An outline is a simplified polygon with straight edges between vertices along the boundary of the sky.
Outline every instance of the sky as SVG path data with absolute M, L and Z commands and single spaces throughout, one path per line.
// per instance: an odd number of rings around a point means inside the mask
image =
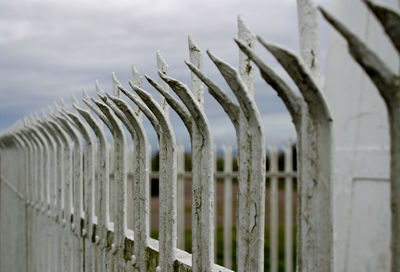
M 161 54 L 169 65 L 170 75 L 190 86 L 190 73 L 183 61 L 188 59 L 188 37 L 190 33 L 201 50 L 209 49 L 216 55 L 234 66 L 238 67 L 238 49 L 232 38 L 237 36 L 237 16 L 240 15 L 252 31 L 269 41 L 298 52 L 298 36 L 296 0 L 250 0 L 246 1 L 232 0 L 205 0 L 199 1 L 189 0 L 149 1 L 126 0 L 112 1 L 100 0 L 72 1 L 48 0 L 15 0 L 13 1 L 0 1 L 0 131 L 4 130 L 18 120 L 30 114 L 48 109 L 52 104 L 62 98 L 69 104 L 71 94 L 81 98 L 81 90 L 85 88 L 90 95 L 95 96 L 95 80 L 99 81 L 104 90 L 112 92 L 111 72 L 115 72 L 120 82 L 127 88 L 131 75 L 132 63 L 142 75 L 146 74 L 154 78 L 157 78 L 156 59 L 156 51 L 160 50 Z M 283 104 L 272 89 L 263 81 L 256 69 L 255 78 L 255 98 L 262 117 L 267 145 L 286 143 L 295 139 L 295 131 L 289 115 Z M 217 146 L 227 143 L 235 144 L 235 135 L 233 127 L 223 110 L 205 90 L 205 111 L 210 122 L 213 136 Z M 208 57 L 204 54 L 204 72 L 227 91 L 234 98 L 232 93 Z M 182 123 L 173 112 L 171 118 L 177 140 L 188 146 L 189 137 Z M 258 43 L 255 50 L 283 77 L 293 86 L 293 84 L 280 66 Z M 323 70 L 326 52 L 329 27 L 320 19 L 321 62 Z M 152 146 L 156 143 L 156 135 L 146 120 L 145 125 Z M 159 101 L 159 96 L 145 81 L 143 88 L 151 93 Z M 330 0 L 315 0 L 315 4 L 330 8 Z

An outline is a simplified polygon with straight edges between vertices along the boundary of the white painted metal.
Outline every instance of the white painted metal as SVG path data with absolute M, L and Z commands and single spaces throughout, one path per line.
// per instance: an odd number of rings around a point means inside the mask
M 353 29 L 362 30 L 355 35 L 347 27 L 321 8 L 323 16 L 340 34 L 347 42 L 350 55 L 361 67 L 371 80 L 366 79 L 357 68 L 350 70 L 347 74 L 343 74 L 344 70 L 336 75 L 332 75 L 332 66 L 338 61 L 333 59 L 338 53 L 346 57 L 346 53 L 337 48 L 338 36 L 332 36 L 331 45 L 333 49 L 329 64 L 327 90 L 332 96 L 332 90 L 343 84 L 340 90 L 347 91 L 351 88 L 351 93 L 347 101 L 358 106 L 346 111 L 347 115 L 356 111 L 354 129 L 349 132 L 356 135 L 356 140 L 348 147 L 352 139 L 347 134 L 338 135 L 340 147 L 347 146 L 345 152 L 338 150 L 338 157 L 342 158 L 342 163 L 348 163 L 348 150 L 355 158 L 362 157 L 363 166 L 351 162 L 352 169 L 344 169 L 340 189 L 347 193 L 350 188 L 352 198 L 350 204 L 344 201 L 338 204 L 344 209 L 353 210 L 352 214 L 356 215 L 363 214 L 357 218 L 371 235 L 362 235 L 361 231 L 355 231 L 354 236 L 363 237 L 361 243 L 351 237 L 347 238 L 353 240 L 353 244 L 347 244 L 348 251 L 355 245 L 359 247 L 364 243 L 375 245 L 363 254 L 346 251 L 348 255 L 355 256 L 351 259 L 345 257 L 348 261 L 343 265 L 338 264 L 340 271 L 351 269 L 363 270 L 396 271 L 400 270 L 400 205 L 399 152 L 400 148 L 399 141 L 399 99 L 400 89 L 398 79 L 398 57 L 400 50 L 398 30 L 400 23 L 400 16 L 398 12 L 399 1 L 385 1 L 386 6 L 381 6 L 369 1 L 364 1 L 368 10 L 361 6 L 357 15 L 361 22 L 354 26 L 353 18 L 348 16 L 347 12 L 339 9 L 345 23 Z M 336 111 L 340 128 L 354 121 Z M 347 58 L 343 58 L 345 69 L 355 66 Z M 359 197 L 361 192 L 375 192 L 375 199 L 369 196 Z M 379 181 L 387 181 L 390 155 L 390 185 Z M 384 29 L 391 43 L 382 35 L 381 26 Z M 373 213 L 364 209 L 370 205 L 374 206 Z M 331 97 L 335 106 L 340 107 L 337 103 L 337 98 Z M 389 129 L 382 129 L 382 123 L 389 124 Z M 354 221 L 355 216 L 346 222 L 351 226 Z M 391 237 L 388 236 L 388 227 L 391 223 Z M 340 82 L 331 81 L 337 77 L 344 80 Z M 384 116 L 384 109 L 386 105 L 388 115 Z M 378 100 L 376 89 L 383 100 Z M 368 112 L 368 118 L 364 118 L 363 112 Z M 340 234 L 339 238 L 342 242 L 345 237 Z M 373 218 L 372 224 L 365 224 Z M 345 227 L 337 225 L 338 230 Z M 356 205 L 364 202 L 368 205 Z M 390 205 L 386 200 L 390 197 Z M 357 37 L 362 32 L 362 38 Z M 372 81 L 375 87 L 368 83 Z M 360 3 L 349 4 L 355 6 Z M 336 9 L 341 8 L 339 3 Z M 390 144 L 390 153 L 387 151 Z M 386 213 L 390 209 L 391 214 Z M 348 178 L 352 179 L 349 184 Z M 375 258 L 369 256 L 380 256 Z M 368 131 L 368 136 L 364 135 Z
M 130 132 L 135 144 L 135 157 L 134 176 L 133 180 L 134 184 L 133 189 L 134 190 L 133 195 L 134 199 L 133 203 L 134 207 L 134 227 L 135 247 L 134 254 L 141 257 L 148 245 L 147 240 L 149 236 L 149 185 L 149 146 L 147 136 L 141 122 L 141 117 L 131 109 L 127 103 L 116 97 L 106 94 L 113 101 L 114 105 L 106 101 L 109 106 L 121 120 Z
M 84 194 L 84 211 L 85 215 L 84 218 L 85 222 L 84 226 L 82 230 L 82 235 L 85 240 L 84 256 L 85 264 L 85 271 L 94 271 L 94 250 L 91 246 L 91 238 L 93 235 L 93 226 L 94 204 L 93 200 L 94 192 L 95 168 L 95 153 L 94 140 L 86 123 L 82 122 L 80 118 L 74 113 L 70 112 L 66 112 L 72 122 L 76 127 L 83 137 L 85 144 L 83 155 L 84 162 L 83 163 L 83 168 L 84 176 L 83 174 L 84 189 L 85 193 Z
M 278 270 L 278 177 L 285 177 L 285 271 L 292 271 L 292 214 L 293 176 L 291 147 L 285 149 L 285 173 L 279 172 L 277 151 L 271 150 L 270 172 L 265 173 L 265 145 L 261 118 L 254 100 L 253 72 L 252 61 L 257 65 L 264 80 L 274 88 L 290 112 L 298 135 L 298 208 L 297 217 L 298 271 L 361 271 L 369 267 L 381 271 L 389 271 L 388 226 L 389 188 L 384 181 L 376 185 L 376 180 L 385 181 L 388 173 L 388 149 L 377 148 L 379 170 L 365 169 L 364 161 L 371 167 L 374 159 L 363 149 L 371 143 L 388 145 L 388 130 L 391 137 L 391 166 L 392 272 L 400 267 L 399 223 L 398 165 L 399 157 L 399 90 L 397 76 L 373 53 L 331 16 L 323 12 L 328 21 L 349 41 L 350 53 L 372 78 L 387 106 L 390 126 L 368 137 L 369 120 L 378 128 L 383 120 L 379 106 L 372 119 L 358 114 L 376 102 L 361 103 L 354 112 L 337 106 L 345 99 L 333 99 L 332 90 L 329 95 L 335 106 L 334 116 L 339 118 L 337 135 L 340 143 L 339 158 L 334 169 L 332 116 L 320 87 L 318 31 L 316 11 L 311 0 L 298 0 L 298 10 L 301 58 L 258 37 L 259 42 L 278 60 L 300 90 L 300 97 L 254 53 L 254 36 L 239 16 L 238 23 L 239 69 L 235 69 L 208 52 L 210 57 L 232 90 L 239 103 L 233 102 L 228 95 L 202 72 L 201 52 L 189 36 L 189 44 L 192 91 L 180 82 L 168 76 L 168 66 L 157 52 L 158 83 L 146 76 L 148 81 L 162 96 L 161 107 L 142 89 L 139 73 L 132 66 L 133 82 L 128 82 L 138 95 L 126 91 L 113 73 L 113 95 L 103 93 L 98 82 L 96 88 L 102 101 L 92 99 L 97 108 L 85 96 L 84 101 L 100 119 L 101 123 L 73 101 L 74 106 L 85 121 L 67 110 L 65 104 L 56 114 L 50 113 L 52 120 L 37 117 L 27 119 L 23 127 L 19 122 L 0 136 L 1 212 L 7 202 L 7 216 L 17 210 L 18 220 L 0 220 L 1 227 L 19 224 L 17 244 L 10 248 L 20 248 L 25 261 L 18 265 L 27 271 L 167 271 L 189 269 L 196 271 L 223 271 L 228 269 L 214 265 L 214 238 L 216 233 L 215 178 L 224 177 L 224 265 L 231 268 L 232 240 L 232 177 L 238 177 L 238 271 L 263 271 L 265 176 L 271 180 L 271 224 L 270 229 L 271 271 Z M 232 149 L 225 148 L 225 173 L 213 173 L 216 160 L 209 125 L 203 107 L 204 100 L 202 82 L 206 84 L 211 94 L 221 105 L 236 129 L 238 149 L 239 173 L 232 173 Z M 177 224 L 179 234 L 178 247 L 184 248 L 184 179 L 191 176 L 184 171 L 184 152 L 176 146 L 174 132 L 168 118 L 168 103 L 177 113 L 190 133 L 192 150 L 192 220 L 193 231 L 192 256 L 177 248 Z M 159 242 L 149 238 L 149 144 L 141 120 L 141 112 L 145 113 L 158 134 L 160 151 L 160 173 L 150 173 L 160 178 L 160 211 Z M 368 8 L 373 12 L 399 52 L 400 45 L 396 28 L 400 21 L 398 14 L 367 1 Z M 356 221 L 369 222 L 360 213 L 367 200 L 361 192 L 372 193 L 379 189 L 380 203 L 371 210 L 382 217 L 383 231 L 369 225 L 357 234 Z M 127 129 L 134 144 L 133 187 L 133 211 L 127 211 L 127 179 L 126 154 L 131 148 L 126 142 L 121 121 Z M 352 250 L 365 241 L 353 238 L 370 235 L 380 237 L 378 233 L 384 233 L 383 242 L 369 250 Z M 335 205 L 344 210 L 333 214 L 333 169 L 337 172 L 343 197 L 336 194 L 335 199 L 344 201 Z M 11 255 L 0 247 L 0 269 L 13 271 L 5 257 Z M 114 145 L 110 155 L 103 122 L 111 132 Z M 133 212 L 134 232 L 127 230 L 127 212 Z M 138 106 L 134 111 L 120 97 L 121 91 Z M 353 119 L 360 123 L 350 130 L 352 141 L 344 133 Z M 15 234 L 5 237 L 1 228 L 2 245 L 9 243 Z M 114 187 L 109 187 L 111 164 Z M 168 93 L 170 86 L 182 101 Z M 362 256 L 363 252 L 374 253 L 373 258 Z M 334 226 L 339 242 L 334 244 Z M 177 169 L 180 181 L 177 193 Z M 110 222 L 110 205 L 114 221 Z M 179 165 L 176 158 L 178 150 L 180 154 Z M 362 98 L 359 93 L 351 98 Z M 95 192 L 94 181 L 99 183 Z M 177 200 L 180 208 L 177 217 Z M 347 236 L 350 242 L 342 243 Z M 109 202 L 110 191 L 114 195 Z
M 100 101 L 92 98 L 93 101 L 103 113 L 108 122 L 111 126 L 108 127 L 112 133 L 114 142 L 114 184 L 115 182 L 114 191 L 114 201 L 116 202 L 114 206 L 114 214 L 115 218 L 114 225 L 114 234 L 113 241 L 111 245 L 111 254 L 116 254 L 117 259 L 114 263 L 114 269 L 121 272 L 124 268 L 124 239 L 126 235 L 126 230 L 127 226 L 126 221 L 126 194 L 127 184 L 126 161 L 126 140 L 122 126 L 112 111 L 107 105 Z M 102 98 L 103 94 L 97 93 Z
M 70 188 L 70 192 L 73 197 L 71 197 L 73 206 L 73 214 L 71 226 L 71 230 L 74 235 L 72 244 L 71 248 L 73 248 L 72 260 L 72 269 L 77 270 L 81 269 L 83 262 L 83 248 L 80 239 L 82 231 L 81 225 L 81 221 L 83 217 L 83 211 L 82 207 L 83 201 L 83 179 L 82 175 L 83 171 L 82 154 L 82 144 L 80 136 L 76 130 L 71 125 L 63 115 L 57 115 L 57 119 L 60 123 L 62 127 L 72 140 L 74 144 L 73 151 L 73 170 L 72 182 Z
M 129 82 L 129 83 L 132 88 L 140 97 L 154 115 L 158 122 L 160 127 L 160 131 L 157 131 L 159 139 L 160 173 L 160 177 L 159 181 L 160 187 L 160 204 L 159 239 L 160 242 L 159 247 L 160 252 L 159 261 L 159 267 L 160 271 L 170 271 L 173 267 L 173 262 L 175 259 L 175 252 L 177 236 L 176 231 L 177 216 L 176 199 L 176 193 L 177 171 L 176 167 L 177 163 L 176 142 L 174 132 L 171 124 L 166 115 L 165 107 L 163 108 L 145 91 Z
M 300 90 L 302 97 L 297 96 L 285 82 L 257 56 L 255 52 L 239 40 L 235 40 L 241 50 L 247 54 L 255 63 L 258 67 L 264 80 L 271 85 L 282 99 L 290 113 L 297 132 L 298 140 L 298 157 L 299 167 L 298 186 L 299 192 L 298 205 L 299 209 L 297 230 L 298 252 L 297 266 L 300 271 L 332 271 L 334 262 L 333 241 L 333 207 L 332 192 L 333 188 L 332 153 L 334 146 L 332 135 L 332 118 L 323 94 L 309 71 L 310 67 L 303 65 L 301 60 L 293 54 L 286 50 L 270 44 L 258 37 L 261 44 L 276 58 L 291 77 Z M 301 44 L 315 44 L 315 42 L 305 42 Z M 303 50 L 311 52 L 312 48 Z M 312 59 L 308 64 L 313 65 Z
M 211 135 L 207 118 L 203 110 L 203 106 L 198 103 L 199 91 L 202 88 L 195 83 L 192 83 L 194 89 L 193 94 L 189 91 L 187 87 L 180 82 L 165 75 L 159 70 L 159 75 L 171 88 L 179 97 L 188 110 L 178 110 L 177 113 L 181 115 L 191 137 L 192 157 L 192 253 L 192 267 L 193 271 L 198 271 L 211 270 L 213 261 L 214 247 L 214 214 L 214 210 L 213 206 L 214 198 L 213 172 L 212 147 Z M 189 40 L 189 48 L 194 48 L 189 51 L 200 52 L 193 43 Z M 196 54 L 195 59 L 201 56 Z M 162 93 L 159 88 L 155 88 Z M 181 104 L 175 103 L 176 106 Z M 188 117 L 187 112 L 191 115 Z M 193 128 L 195 124 L 196 129 Z
M 97 189 L 95 193 L 96 197 L 96 203 L 99 207 L 97 217 L 96 232 L 93 240 L 95 244 L 97 261 L 96 264 L 97 269 L 104 271 L 108 268 L 108 264 L 106 242 L 110 222 L 109 211 L 109 179 L 110 175 L 109 170 L 109 163 L 107 141 L 102 125 L 85 109 L 79 107 L 78 105 L 74 104 L 74 108 L 78 111 L 80 115 L 84 118 L 95 134 L 97 139 L 97 161 L 96 159 L 98 173 L 96 179 L 98 183 Z M 87 100 L 83 100 L 89 103 L 91 105 Z
M 242 79 L 240 74 L 234 69 L 208 52 L 211 59 L 214 62 L 239 101 L 239 106 L 232 101 L 226 93 L 208 78 L 198 69 L 192 63 L 186 63 L 189 67 L 208 87 L 209 92 L 221 105 L 231 120 L 236 129 L 239 159 L 239 215 L 240 213 L 238 232 L 238 271 L 244 271 L 248 270 L 255 271 L 263 270 L 264 224 L 265 164 L 265 145 L 260 115 L 253 99 L 249 95 L 247 87 Z

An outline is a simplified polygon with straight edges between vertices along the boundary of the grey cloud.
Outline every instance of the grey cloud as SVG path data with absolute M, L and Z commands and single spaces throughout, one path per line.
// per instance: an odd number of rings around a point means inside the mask
M 187 34 L 192 33 L 196 42 L 203 50 L 210 49 L 217 55 L 237 67 L 238 62 L 238 50 L 232 39 L 237 33 L 236 16 L 240 13 L 253 31 L 269 40 L 295 50 L 298 48 L 297 27 L 297 16 L 295 1 L 289 0 L 214 1 L 210 0 L 200 1 L 127 1 L 100 1 L 96 0 L 80 1 L 55 1 L 51 0 L 21 1 L 0 1 L 0 130 L 4 129 L 23 115 L 49 105 L 61 97 L 69 97 L 71 93 L 79 94 L 82 88 L 86 88 L 90 93 L 94 95 L 94 82 L 97 78 L 106 90 L 111 90 L 111 72 L 115 71 L 124 86 L 130 77 L 130 65 L 134 64 L 141 73 L 156 77 L 155 51 L 159 49 L 169 64 L 171 75 L 190 85 L 190 74 L 182 60 L 188 59 Z M 274 92 L 260 78 L 257 70 L 255 83 L 257 103 L 263 116 L 285 114 L 286 110 Z M 213 127 L 226 123 L 227 119 L 221 109 L 206 92 L 206 110 Z M 204 66 L 206 73 L 222 86 L 229 90 L 214 66 L 205 55 Z M 287 80 L 288 77 L 272 57 L 258 45 L 257 52 Z M 178 121 L 177 136 L 188 137 Z M 315 1 L 326 6 L 330 0 Z M 156 94 L 146 83 L 145 88 Z M 281 117 L 282 123 L 288 120 Z

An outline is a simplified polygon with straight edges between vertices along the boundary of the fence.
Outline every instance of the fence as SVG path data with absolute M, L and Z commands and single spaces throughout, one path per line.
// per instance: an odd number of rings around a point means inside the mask
M 206 52 L 233 92 L 238 102 L 234 102 L 225 91 L 202 72 L 202 53 L 189 37 L 190 62 L 186 62 L 192 73 L 191 89 L 168 75 L 168 66 L 158 53 L 157 57 L 159 76 L 158 82 L 146 76 L 147 81 L 165 98 L 158 104 L 149 93 L 142 89 L 140 76 L 134 67 L 129 91 L 113 76 L 113 94 L 106 93 L 96 84 L 98 99 L 83 94 L 84 107 L 74 98 L 72 111 L 65 105 L 58 106 L 47 114 L 26 119 L 24 123 L 18 123 L 1 135 L 2 212 L 1 227 L 1 269 L 7 271 L 132 271 L 230 271 L 226 268 L 214 264 L 214 200 L 215 196 L 213 142 L 208 120 L 203 108 L 203 84 L 225 111 L 237 131 L 238 170 L 237 271 L 262 271 L 264 266 L 264 230 L 266 161 L 264 136 L 261 119 L 253 94 L 253 61 L 258 67 L 263 78 L 280 96 L 288 109 L 296 128 L 298 139 L 298 163 L 297 270 L 302 271 L 334 271 L 333 186 L 333 120 L 319 83 L 317 11 L 309 0 L 298 1 L 301 57 L 257 37 L 258 41 L 274 56 L 297 85 L 301 95 L 296 94 L 253 50 L 255 37 L 240 18 L 238 37 L 235 41 L 240 49 L 238 71 L 211 53 Z M 399 182 L 399 118 L 398 79 L 372 51 L 323 9 L 322 15 L 346 38 L 353 57 L 372 79 L 387 105 L 390 124 L 391 142 L 392 271 L 398 271 L 400 265 Z M 177 242 L 182 240 L 182 226 L 177 215 L 181 205 L 181 188 L 178 182 L 178 151 L 173 128 L 168 118 L 169 106 L 175 110 L 185 125 L 191 138 L 192 170 L 192 255 L 177 248 Z M 149 239 L 149 146 L 147 136 L 141 121 L 143 114 L 149 119 L 158 136 L 160 163 L 159 177 L 160 191 L 159 229 L 158 240 Z M 366 1 L 368 8 L 375 14 L 398 51 L 400 47 L 397 31 L 400 20 L 397 13 Z M 276 163 L 271 163 L 271 271 L 277 271 L 276 252 Z M 128 134 L 135 146 L 131 188 L 132 208 L 128 209 L 127 141 Z M 111 132 L 113 149 L 113 168 L 110 174 L 109 145 L 104 126 Z M 133 108 L 121 98 L 121 92 L 138 107 Z M 128 228 L 127 213 L 133 214 L 133 229 Z M 173 90 L 180 100 L 170 94 L 169 89 Z M 225 193 L 229 193 L 229 180 Z M 290 193 L 290 180 L 286 185 Z M 231 221 L 227 212 L 226 222 Z

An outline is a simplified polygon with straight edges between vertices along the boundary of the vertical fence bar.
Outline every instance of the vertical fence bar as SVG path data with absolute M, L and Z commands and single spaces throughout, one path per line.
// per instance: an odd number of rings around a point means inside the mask
M 278 272 L 278 237 L 279 233 L 278 224 L 278 180 L 277 176 L 278 170 L 278 155 L 277 151 L 275 147 L 272 147 L 269 149 L 270 153 L 270 169 L 269 171 L 271 175 L 270 180 L 270 272 Z
M 64 145 L 64 149 L 63 151 L 64 155 L 63 160 L 64 163 L 63 168 L 62 178 L 59 185 L 61 186 L 59 195 L 61 211 L 60 212 L 60 222 L 63 229 L 61 232 L 62 237 L 61 241 L 62 247 L 62 258 L 61 271 L 72 271 L 70 266 L 72 261 L 71 258 L 72 254 L 71 253 L 69 234 L 70 220 L 72 212 L 71 205 L 70 191 L 70 187 L 72 176 L 72 149 L 68 139 L 67 135 L 57 122 L 49 119 L 49 123 L 51 124 L 59 138 L 61 139 Z
M 126 140 L 122 126 L 108 106 L 98 100 L 92 99 L 92 100 L 103 113 L 111 126 L 108 128 L 111 130 L 114 142 L 114 201 L 116 202 L 114 208 L 115 209 L 114 214 L 115 219 L 114 222 L 114 236 L 110 251 L 110 260 L 114 261 L 113 266 L 117 271 L 121 271 L 125 266 L 123 256 L 124 246 L 124 242 L 126 231 L 126 191 L 127 187 L 126 162 Z M 102 94 L 98 93 L 101 98 Z
M 115 106 L 107 100 L 104 100 L 107 104 L 121 120 L 125 125 L 130 133 L 135 143 L 135 160 L 133 176 L 133 196 L 134 234 L 134 253 L 131 257 L 131 264 L 136 266 L 136 256 L 142 256 L 142 252 L 147 248 L 147 240 L 149 236 L 149 199 L 148 195 L 149 181 L 149 161 L 148 140 L 142 123 L 142 119 L 122 100 L 108 94 L 106 95 L 114 102 Z M 138 255 L 138 250 L 136 248 L 142 250 Z
M 70 120 L 76 127 L 83 137 L 85 142 L 85 146 L 83 155 L 84 163 L 83 167 L 84 195 L 85 205 L 84 209 L 85 213 L 85 224 L 82 230 L 82 235 L 83 241 L 85 245 L 84 249 L 85 265 L 85 270 L 89 271 L 93 271 L 93 257 L 92 252 L 91 241 L 90 237 L 92 237 L 93 233 L 93 216 L 94 204 L 92 200 L 93 194 L 95 174 L 94 162 L 95 158 L 94 149 L 94 140 L 92 136 L 86 123 L 82 122 L 78 116 L 74 113 L 70 112 L 66 112 L 70 119 Z
M 232 167 L 233 163 L 232 158 L 232 146 L 228 145 L 223 145 L 224 170 L 224 191 L 223 214 L 223 223 L 224 243 L 223 247 L 224 251 L 223 253 L 224 259 L 224 266 L 228 268 L 232 268 L 232 239 L 233 241 L 232 232 L 232 218 L 233 212 L 232 189 Z
M 293 200 L 292 202 L 293 194 L 293 188 L 292 190 L 293 182 L 293 178 L 290 176 L 293 170 L 292 153 L 292 145 L 287 145 L 284 150 L 284 155 L 285 160 L 284 167 L 285 167 L 284 171 L 286 175 L 285 180 L 285 222 L 284 220 L 285 232 L 284 236 L 285 242 L 285 272 L 292 272 L 293 268 L 293 261 L 292 263 L 293 255 L 293 228 L 292 224 L 293 210 L 292 212 L 293 206 Z
M 81 242 L 81 230 L 82 206 L 82 174 L 83 170 L 82 165 L 82 143 L 79 135 L 77 132 L 64 117 L 60 115 L 58 118 L 64 129 L 69 135 L 72 140 L 74 144 L 73 151 L 73 165 L 72 188 L 71 192 L 73 196 L 72 198 L 73 208 L 73 221 L 71 225 L 71 228 L 73 236 L 73 255 L 72 260 L 73 258 L 72 266 L 74 270 L 79 271 L 81 266 L 83 265 L 83 250 Z
M 177 181 L 177 212 L 178 216 L 177 233 L 177 245 L 179 249 L 185 250 L 185 175 L 184 177 L 185 171 L 185 153 L 183 143 L 179 143 L 177 147 L 177 176 L 178 174 Z
M 96 249 L 97 265 L 98 270 L 103 271 L 107 271 L 108 267 L 107 250 L 106 246 L 107 232 L 110 224 L 109 201 L 109 180 L 110 176 L 109 167 L 109 157 L 108 144 L 104 130 L 103 123 L 101 123 L 95 118 L 86 109 L 80 108 L 75 104 L 74 107 L 86 121 L 96 135 L 98 144 L 97 149 L 97 161 L 96 159 L 98 173 L 97 174 L 97 179 L 98 185 L 95 194 L 97 199 L 96 203 L 99 207 L 99 212 L 97 215 L 96 233 L 94 239 Z M 97 109 L 93 107 L 87 99 L 86 93 L 85 92 L 83 101 L 88 107 L 94 111 L 97 116 L 98 115 L 102 121 L 104 116 Z
M 43 136 L 49 148 L 48 159 L 49 159 L 48 170 L 49 179 L 46 185 L 46 205 L 45 210 L 47 223 L 46 228 L 47 243 L 46 248 L 47 249 L 46 256 L 47 260 L 46 261 L 48 270 L 55 271 L 55 258 L 54 253 L 56 252 L 54 243 L 55 235 L 51 216 L 52 210 L 52 195 L 51 195 L 55 180 L 57 175 L 55 171 L 57 166 L 55 165 L 56 159 L 56 154 L 55 143 L 51 136 L 43 125 L 40 125 L 37 118 L 36 122 L 36 126 Z
M 203 182 L 205 173 L 202 173 L 203 169 L 201 169 L 202 165 L 200 160 L 207 159 L 201 157 L 203 141 L 204 139 L 199 130 L 198 124 L 194 122 L 192 125 L 192 208 L 192 241 L 193 261 L 194 271 L 206 270 L 211 268 L 211 263 L 215 259 L 211 257 L 214 253 L 214 236 L 213 229 L 215 221 L 210 230 L 207 226 L 203 226 L 203 222 L 198 220 L 202 218 L 207 220 L 216 221 L 213 215 L 214 209 L 214 199 L 210 200 L 206 200 L 207 196 L 213 197 L 214 191 L 214 178 L 210 177 L 212 180 L 210 185 L 204 186 Z M 194 73 L 191 73 L 191 84 L 193 97 L 202 111 L 204 108 L 204 93 L 202 83 Z M 190 35 L 188 39 L 189 51 L 189 56 L 190 62 L 194 64 L 197 69 L 202 70 L 203 62 L 202 57 L 202 53 L 193 41 Z M 214 165 L 212 162 L 209 171 L 214 172 L 212 169 Z M 212 243 L 211 248 L 207 243 Z M 202 215 L 199 217 L 199 212 Z
M 177 176 L 176 167 L 177 159 L 175 135 L 168 117 L 166 116 L 165 111 L 147 92 L 133 85 L 130 81 L 129 83 L 135 92 L 136 92 L 154 115 L 160 125 L 157 131 L 159 138 L 160 170 L 160 198 L 159 231 L 159 246 L 160 252 L 158 269 L 162 271 L 170 271 L 173 267 L 173 263 L 175 258 L 176 238 L 176 218 L 177 214 L 176 207 L 176 188 Z

